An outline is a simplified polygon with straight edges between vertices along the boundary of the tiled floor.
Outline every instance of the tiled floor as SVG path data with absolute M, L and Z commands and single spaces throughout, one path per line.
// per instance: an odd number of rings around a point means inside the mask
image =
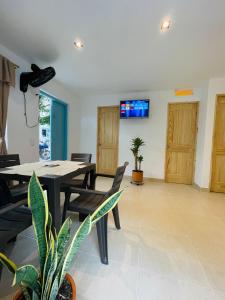
M 120 210 L 122 230 L 117 231 L 114 226 L 112 216 L 109 221 L 109 266 L 100 264 L 95 228 L 81 247 L 79 254 L 71 270 L 77 284 L 77 300 L 116 300 L 156 300 L 163 299 L 192 300 L 225 299 L 225 195 L 197 191 L 190 186 L 149 182 L 142 186 L 133 186 L 126 179 L 123 183 L 125 190 L 120 203 Z M 9 246 L 8 254 L 21 264 L 28 263 L 37 263 L 35 242 L 31 228 L 20 235 L 16 243 Z M 11 299 L 10 276 L 7 272 L 4 272 L 0 290 L 0 299 Z M 98 187 L 104 189 L 110 185 L 110 180 L 105 180 L 98 182 Z M 74 220 L 78 226 L 77 217 L 73 215 Z

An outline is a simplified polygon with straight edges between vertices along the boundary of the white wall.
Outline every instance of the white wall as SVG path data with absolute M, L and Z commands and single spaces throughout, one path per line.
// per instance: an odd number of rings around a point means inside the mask
M 130 150 L 130 140 L 136 136 L 142 137 L 145 141 L 146 145 L 143 149 L 144 162 L 143 163 L 143 168 L 146 177 L 164 179 L 164 173 L 165 154 L 166 142 L 167 120 L 167 108 L 169 102 L 200 101 L 200 126 L 198 134 L 202 140 L 204 136 L 204 114 L 205 106 L 206 88 L 201 88 L 197 89 L 194 89 L 194 95 L 186 97 L 174 97 L 174 90 L 166 91 L 146 92 L 125 94 L 103 95 L 96 95 L 83 97 L 81 105 L 81 131 L 80 150 L 83 152 L 90 152 L 94 154 L 94 159 L 96 159 L 97 120 L 97 107 L 100 106 L 119 105 L 119 100 L 127 98 L 149 98 L 151 101 L 151 113 L 149 119 L 125 120 L 120 120 L 119 160 L 121 164 L 127 159 L 130 163 L 130 164 L 126 174 L 130 174 L 133 167 L 133 158 Z M 202 162 L 201 149 L 202 145 L 198 143 L 197 145 L 196 166 L 196 175 L 195 180 L 198 185 L 201 179 L 201 172 Z
M 202 183 L 202 179 L 204 172 L 204 167 L 203 158 L 205 138 L 206 122 L 207 101 L 208 99 L 208 81 L 202 84 L 201 92 L 202 91 L 201 99 L 199 107 L 198 124 L 197 144 L 196 145 L 196 157 L 195 176 L 194 181 L 198 186 L 203 187 Z
M 25 126 L 24 112 L 23 95 L 19 89 L 19 76 L 21 72 L 30 70 L 30 64 L 0 44 L 0 54 L 6 57 L 19 66 L 16 72 L 16 87 L 10 89 L 8 113 L 7 126 L 7 135 L 8 153 L 19 153 L 22 162 L 27 162 L 36 161 L 39 159 L 38 150 L 38 141 L 39 137 L 38 132 L 38 127 L 30 129 Z M 69 93 L 60 83 L 53 79 L 53 80 L 40 88 L 46 92 L 69 104 L 68 115 L 69 122 L 68 125 L 68 153 L 75 151 L 79 151 L 79 136 L 80 130 L 79 123 L 79 105 L 77 105 L 78 98 Z M 27 94 L 27 104 L 29 123 L 34 124 L 38 118 L 38 97 L 34 94 L 38 93 L 38 89 L 33 89 L 29 87 L 29 90 Z

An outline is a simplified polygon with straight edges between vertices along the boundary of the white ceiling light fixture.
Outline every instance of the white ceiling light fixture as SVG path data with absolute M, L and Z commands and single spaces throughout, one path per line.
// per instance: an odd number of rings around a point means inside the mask
M 165 32 L 169 30 L 171 26 L 171 20 L 169 19 L 165 19 L 161 24 L 161 32 Z
M 84 48 L 84 44 L 81 40 L 77 39 L 74 41 L 74 45 L 77 49 L 81 49 Z

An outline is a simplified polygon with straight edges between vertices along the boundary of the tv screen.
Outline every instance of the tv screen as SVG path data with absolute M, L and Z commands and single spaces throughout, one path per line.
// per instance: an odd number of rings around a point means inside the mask
M 147 99 L 143 99 L 145 100 L 126 100 L 120 101 L 120 117 L 121 119 L 136 118 L 148 118 L 149 116 L 149 100 Z

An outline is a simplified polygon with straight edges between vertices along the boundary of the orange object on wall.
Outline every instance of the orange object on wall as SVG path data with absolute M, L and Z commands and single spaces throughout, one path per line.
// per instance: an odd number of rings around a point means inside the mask
M 188 96 L 193 95 L 193 90 L 191 89 L 181 90 L 177 89 L 179 90 L 175 90 L 175 95 L 178 96 Z

